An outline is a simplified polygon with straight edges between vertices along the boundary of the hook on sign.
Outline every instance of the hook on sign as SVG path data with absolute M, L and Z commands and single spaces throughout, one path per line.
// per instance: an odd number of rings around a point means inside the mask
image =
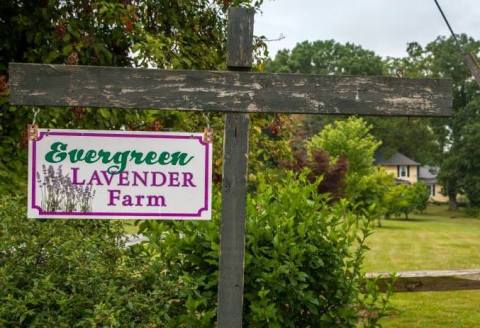
M 27 125 L 27 131 L 28 139 L 32 141 L 34 141 L 38 140 L 39 136 L 38 135 L 38 126 L 36 123 L 37 116 L 40 111 L 40 109 L 35 107 L 33 109 L 32 107 L 33 116 L 32 123 Z
M 38 140 L 39 136 L 38 135 L 38 125 L 28 124 L 27 129 L 28 139 L 32 141 L 34 141 Z
M 204 142 L 211 143 L 213 142 L 213 130 L 210 126 L 210 121 L 209 117 L 210 113 L 202 113 L 206 122 L 206 127 L 204 130 L 204 136 L 203 138 Z
M 213 143 L 214 134 L 213 133 L 213 129 L 211 128 L 205 128 L 204 130 L 204 134 L 203 138 L 204 142 L 209 143 Z

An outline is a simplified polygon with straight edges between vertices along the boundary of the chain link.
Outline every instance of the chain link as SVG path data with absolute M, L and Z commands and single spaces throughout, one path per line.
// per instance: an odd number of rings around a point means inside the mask
M 36 123 L 37 116 L 40 111 L 40 108 L 34 107 L 33 109 L 32 107 L 33 117 L 32 125 L 35 125 Z

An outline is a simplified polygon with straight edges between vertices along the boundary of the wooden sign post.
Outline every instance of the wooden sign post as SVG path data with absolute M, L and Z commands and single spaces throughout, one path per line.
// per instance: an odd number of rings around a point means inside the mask
M 218 291 L 218 326 L 222 328 L 238 328 L 242 326 L 246 187 L 248 143 L 248 113 L 346 114 L 392 116 L 449 116 L 451 112 L 451 82 L 447 80 L 413 79 L 361 76 L 340 77 L 297 74 L 269 74 L 249 72 L 252 60 L 253 10 L 244 8 L 230 8 L 228 15 L 228 45 L 227 56 L 228 72 L 210 71 L 178 71 L 109 67 L 28 64 L 10 63 L 11 103 L 17 105 L 106 107 L 115 108 L 146 108 L 225 112 L 225 126 L 219 286 Z
M 242 323 L 243 303 L 245 231 L 247 182 L 249 118 L 247 113 L 229 113 L 225 115 L 222 202 L 220 237 L 220 250 L 217 323 L 219 327 L 241 327 Z M 227 65 L 230 70 L 250 70 L 252 65 L 252 52 L 254 11 L 236 8 L 229 11 L 227 47 Z

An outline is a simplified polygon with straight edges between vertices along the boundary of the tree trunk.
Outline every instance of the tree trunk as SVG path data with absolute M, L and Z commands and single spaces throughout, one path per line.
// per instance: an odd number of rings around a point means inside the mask
M 457 202 L 456 195 L 449 195 L 449 210 L 453 211 L 457 210 L 458 206 Z

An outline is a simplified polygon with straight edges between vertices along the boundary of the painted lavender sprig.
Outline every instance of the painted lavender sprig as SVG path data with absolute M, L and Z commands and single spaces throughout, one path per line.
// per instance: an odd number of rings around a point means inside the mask
M 85 186 L 85 187 L 73 184 L 68 174 L 64 175 L 62 170 L 62 166 L 58 166 L 56 170 L 52 165 L 47 167 L 43 164 L 41 172 L 36 171 L 36 177 L 38 185 L 39 185 L 42 197 L 41 205 L 43 210 L 51 212 L 55 211 L 78 212 L 92 212 L 92 201 L 95 195 L 95 190 L 90 186 Z

